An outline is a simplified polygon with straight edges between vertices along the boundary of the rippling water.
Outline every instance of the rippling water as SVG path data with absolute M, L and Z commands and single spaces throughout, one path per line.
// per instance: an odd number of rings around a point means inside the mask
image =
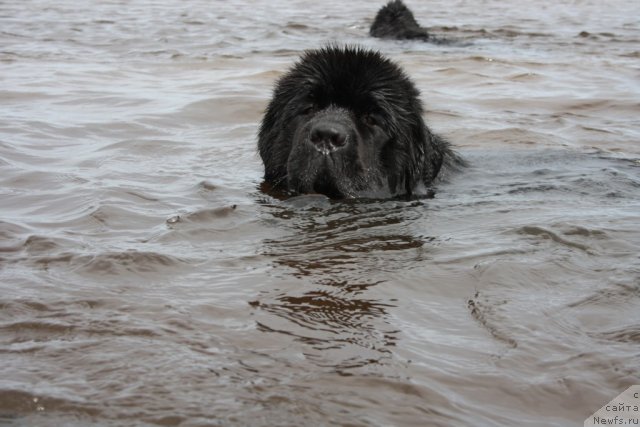
M 0 425 L 252 425 L 311 425 L 556 426 L 581 425 L 584 419 L 640 378 L 640 3 L 631 1 L 572 1 L 407 2 L 420 22 L 435 33 L 458 41 L 452 46 L 370 39 L 366 31 L 381 3 L 358 0 L 347 2 L 184 2 L 165 0 L 158 2 L 1 2 L 0 16 Z M 360 44 L 378 49 L 401 64 L 421 88 L 431 128 L 452 140 L 472 166 L 440 186 L 433 200 L 331 202 L 316 195 L 279 201 L 259 192 L 262 168 L 255 149 L 257 126 L 275 80 L 303 50 L 331 41 Z

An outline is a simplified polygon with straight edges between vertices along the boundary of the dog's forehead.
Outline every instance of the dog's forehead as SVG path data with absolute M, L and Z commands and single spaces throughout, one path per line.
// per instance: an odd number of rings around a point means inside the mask
M 316 103 L 323 105 L 336 104 L 360 111 L 370 111 L 374 109 L 393 111 L 402 110 L 407 103 L 413 103 L 418 94 L 411 82 L 398 66 L 374 52 L 339 50 L 315 51 L 304 56 L 293 67 L 284 81 L 291 95 L 296 98 L 306 97 L 313 98 Z
M 365 81 L 355 76 L 351 79 L 339 78 L 323 78 L 307 77 L 302 84 L 302 92 L 310 96 L 319 102 L 347 104 L 364 108 L 393 104 L 397 90 L 390 86 L 379 82 Z

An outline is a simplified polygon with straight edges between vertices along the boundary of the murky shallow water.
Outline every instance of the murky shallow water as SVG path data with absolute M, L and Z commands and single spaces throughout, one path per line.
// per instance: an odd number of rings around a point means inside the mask
M 369 39 L 366 30 L 380 4 L 356 0 L 351 2 L 94 2 L 25 2 L 0 5 L 0 222 L 0 425 L 436 425 L 575 426 L 631 384 L 640 384 L 640 49 L 640 3 L 627 1 L 533 2 L 409 2 L 419 21 L 439 34 L 460 40 L 458 47 Z M 454 141 L 472 166 L 440 186 L 433 200 L 332 202 L 313 195 L 280 202 L 258 191 L 262 170 L 255 148 L 257 125 L 275 79 L 304 50 L 334 40 L 375 47 L 402 64 L 421 89 L 432 128 Z

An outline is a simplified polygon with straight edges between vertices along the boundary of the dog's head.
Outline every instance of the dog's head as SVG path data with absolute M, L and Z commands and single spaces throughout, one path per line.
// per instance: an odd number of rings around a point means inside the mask
M 265 166 L 265 180 L 274 186 L 296 193 L 322 193 L 334 198 L 404 194 L 409 191 L 422 175 L 429 134 L 422 117 L 422 109 L 417 89 L 397 65 L 373 51 L 348 47 L 329 47 L 318 50 L 309 51 L 278 81 L 262 122 L 259 134 L 259 150 Z

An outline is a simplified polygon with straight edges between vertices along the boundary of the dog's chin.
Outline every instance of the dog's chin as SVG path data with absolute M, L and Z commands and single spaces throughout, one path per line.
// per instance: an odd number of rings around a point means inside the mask
M 340 186 L 336 180 L 328 170 L 322 170 L 313 180 L 311 185 L 312 189 L 311 193 L 317 193 L 325 195 L 332 199 L 342 199 L 346 197 L 343 191 Z
M 298 169 L 289 171 L 289 189 L 295 193 L 300 194 L 322 194 L 332 199 L 343 199 L 349 197 L 348 184 L 345 180 L 347 179 L 341 171 L 336 170 L 337 166 L 335 160 L 329 156 L 317 155 L 314 154 L 312 159 L 307 159 L 306 164 L 306 168 L 302 170 Z

